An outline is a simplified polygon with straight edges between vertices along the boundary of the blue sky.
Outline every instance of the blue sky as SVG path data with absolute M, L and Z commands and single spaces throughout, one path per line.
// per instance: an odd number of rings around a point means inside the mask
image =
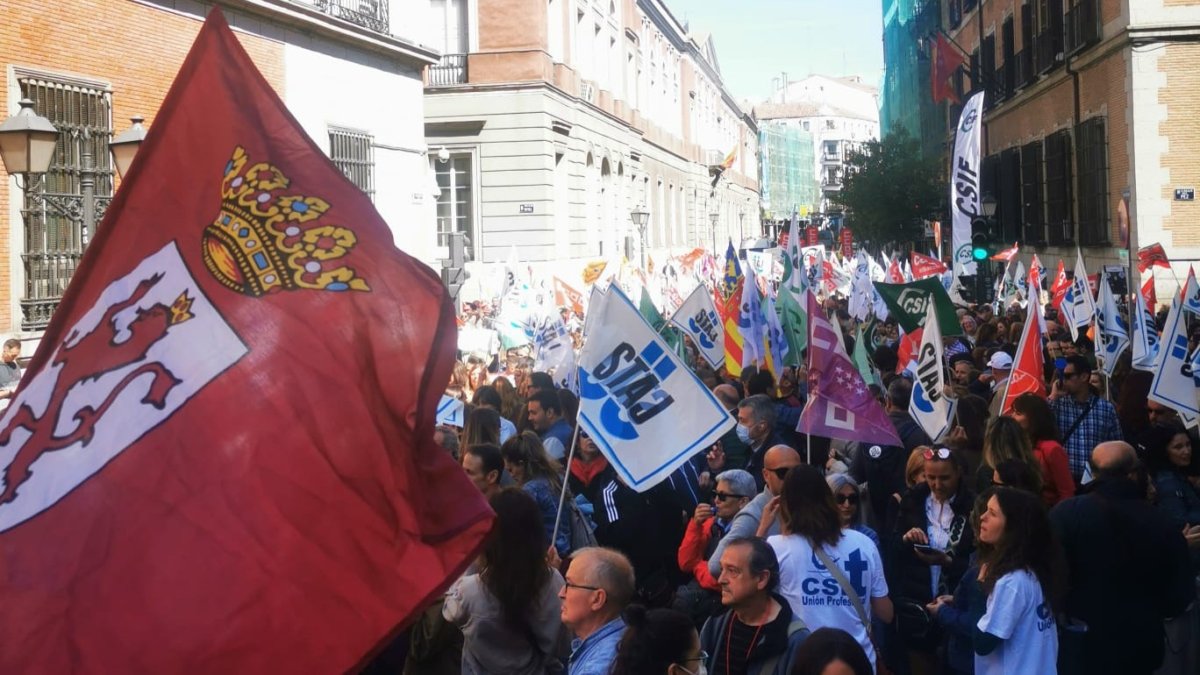
M 690 22 L 691 32 L 709 32 L 713 34 L 722 73 L 727 87 L 736 98 L 763 99 L 771 92 L 771 79 L 786 71 L 790 80 L 801 79 L 809 74 L 860 75 L 866 84 L 878 87 L 882 79 L 882 0 L 665 0 L 671 12 L 681 21 Z

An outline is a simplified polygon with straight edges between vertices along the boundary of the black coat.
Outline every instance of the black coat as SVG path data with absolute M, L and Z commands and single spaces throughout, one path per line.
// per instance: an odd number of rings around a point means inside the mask
M 1196 595 L 1185 541 L 1180 531 L 1143 498 L 1138 484 L 1126 478 L 1106 478 L 1082 487 L 1079 495 L 1058 504 L 1050 512 L 1051 523 L 1062 544 L 1067 562 L 1070 582 L 1066 605 L 1067 616 L 1083 621 L 1089 626 L 1085 639 L 1083 671 L 1092 674 L 1132 675 L 1152 672 L 1162 664 L 1164 653 L 1163 620 L 1181 614 Z
M 903 495 L 892 535 L 893 557 L 893 578 L 888 579 L 892 596 L 927 603 L 935 599 L 931 586 L 931 568 L 918 558 L 911 545 L 902 541 L 903 535 L 911 529 L 917 528 L 927 532 L 928 526 L 925 505 L 931 491 L 927 484 L 919 483 Z M 954 516 L 951 527 L 952 537 L 956 537 L 949 551 L 954 563 L 942 567 L 941 578 L 948 594 L 953 592 L 969 565 L 969 559 L 975 547 L 974 534 L 970 522 L 970 516 L 976 495 L 960 479 L 960 488 L 951 505 Z

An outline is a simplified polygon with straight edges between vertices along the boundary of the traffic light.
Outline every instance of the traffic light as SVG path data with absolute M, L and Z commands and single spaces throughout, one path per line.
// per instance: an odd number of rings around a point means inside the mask
M 992 254 L 991 248 L 992 244 L 987 219 L 983 218 L 972 219 L 971 254 L 972 260 L 978 263 L 984 263 Z
M 471 243 L 463 232 L 453 232 L 448 234 L 448 240 L 449 258 L 443 259 L 441 273 L 442 279 L 452 300 L 458 305 L 459 299 L 459 293 L 466 280 L 470 278 L 470 274 L 465 269 L 465 263 L 467 259 L 467 247 Z

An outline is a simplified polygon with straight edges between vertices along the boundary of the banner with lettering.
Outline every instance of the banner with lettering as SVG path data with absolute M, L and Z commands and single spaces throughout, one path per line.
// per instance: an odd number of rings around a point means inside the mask
M 1142 293 L 1136 293 L 1134 297 L 1134 306 L 1132 332 L 1132 368 L 1153 373 L 1156 369 L 1158 360 L 1160 337 L 1157 328 L 1155 318 Z
M 935 305 L 930 302 L 918 353 L 916 357 L 917 367 L 908 412 L 933 441 L 938 441 L 948 430 L 953 419 L 956 401 L 945 395 L 945 374 L 943 366 L 943 343 Z
M 1200 415 L 1200 402 L 1197 395 L 1198 390 L 1192 372 L 1188 351 L 1189 344 L 1186 326 L 1186 314 L 1181 300 L 1177 295 L 1173 299 L 1163 332 L 1158 366 L 1153 380 L 1148 398 L 1177 411 L 1183 416 L 1192 417 Z
M 1120 356 L 1130 344 L 1129 328 L 1124 314 L 1119 310 L 1107 275 L 1101 274 L 1100 289 L 1096 323 L 1099 333 L 1099 339 L 1095 354 L 1099 370 L 1107 377 L 1111 377 Z
M 671 350 L 619 288 L 608 289 L 578 360 L 580 395 L 579 423 L 627 485 L 642 493 L 651 488 L 696 454 L 704 451 L 735 425 L 725 408 Z
M 950 199 L 952 214 L 952 242 L 955 275 L 972 275 L 976 273 L 976 266 L 971 253 L 972 220 L 980 215 L 980 146 L 982 110 L 984 95 L 982 91 L 970 97 L 962 111 L 957 128 L 953 162 L 951 166 Z
M 714 369 L 719 369 L 725 361 L 724 327 L 715 306 L 712 295 L 707 286 L 702 284 L 697 286 L 670 319 L 670 323 L 678 328 L 693 341 L 704 360 Z

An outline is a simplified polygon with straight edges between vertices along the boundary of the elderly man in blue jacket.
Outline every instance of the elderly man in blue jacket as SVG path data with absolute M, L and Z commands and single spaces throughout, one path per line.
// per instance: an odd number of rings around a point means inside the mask
M 629 560 L 621 553 L 612 549 L 592 547 L 576 551 L 564 578 L 565 584 L 558 594 L 562 602 L 561 619 L 574 635 L 568 665 L 568 675 L 608 675 L 626 626 L 620 615 L 634 597 L 636 591 L 634 570 Z

